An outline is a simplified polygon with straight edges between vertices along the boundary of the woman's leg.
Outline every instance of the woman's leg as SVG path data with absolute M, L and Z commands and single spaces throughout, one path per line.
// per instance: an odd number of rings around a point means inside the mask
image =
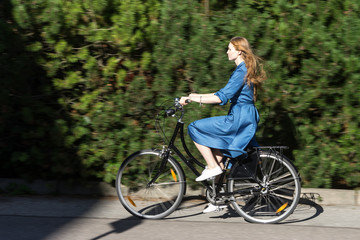
M 216 160 L 219 166 L 223 169 L 224 169 L 224 163 L 222 161 L 224 156 L 219 149 L 212 149 L 212 150 L 214 157 Z
M 219 149 L 212 149 L 206 146 L 198 144 L 199 143 L 194 142 L 195 144 L 195 145 L 207 163 L 209 169 L 212 169 L 218 166 L 220 166 L 222 170 L 224 167 L 224 165 L 222 161 L 223 157 L 223 155 Z
M 211 169 L 210 164 L 213 164 L 215 167 L 220 166 L 222 170 L 223 169 L 224 165 L 222 161 L 223 157 L 223 155 L 219 149 L 212 149 L 208 147 L 198 144 L 194 142 L 196 146 L 200 152 L 202 154 L 208 165 L 208 168 Z M 203 210 L 203 213 L 208 213 L 216 211 L 220 209 L 226 208 L 226 205 L 219 205 L 219 206 L 209 203 L 207 207 Z M 215 179 L 215 180 L 218 184 L 219 179 L 219 175 L 217 175 Z
M 214 154 L 213 149 L 210 148 L 206 146 L 195 143 L 196 146 L 200 152 L 207 163 L 207 168 L 202 172 L 200 176 L 195 179 L 197 181 L 203 181 L 211 178 L 221 174 L 222 173 L 222 169 L 217 160 L 219 157 L 218 155 L 214 156 Z
M 194 142 L 197 148 L 202 155 L 206 162 L 208 167 L 208 169 L 212 169 L 220 165 L 218 165 L 217 157 L 215 158 L 214 154 L 212 149 L 206 146 L 198 144 L 199 143 Z

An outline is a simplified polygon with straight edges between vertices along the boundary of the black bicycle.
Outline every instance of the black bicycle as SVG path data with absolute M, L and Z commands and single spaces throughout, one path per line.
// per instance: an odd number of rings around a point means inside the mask
M 246 157 L 223 159 L 225 167 L 222 174 L 215 180 L 201 182 L 206 189 L 206 197 L 209 202 L 215 205 L 220 204 L 230 204 L 236 212 L 250 222 L 259 223 L 276 223 L 283 220 L 293 213 L 299 201 L 301 189 L 301 182 L 299 173 L 293 164 L 283 153 L 284 146 L 264 146 L 247 149 Z M 182 120 L 184 115 L 184 109 L 178 98 L 169 107 L 165 107 L 158 115 L 158 119 L 169 117 L 177 117 L 177 124 L 170 140 L 161 150 L 154 149 L 138 151 L 129 156 L 122 164 L 118 172 L 116 182 L 117 193 L 121 203 L 129 213 L 137 217 L 149 219 L 159 219 L 167 216 L 176 210 L 181 203 L 186 191 L 186 181 L 183 169 L 174 156 L 179 157 L 197 177 L 201 174 L 194 166 L 204 169 L 205 165 L 198 161 L 190 152 L 185 143 L 184 134 L 184 124 Z M 179 135 L 187 157 L 175 146 L 175 140 Z

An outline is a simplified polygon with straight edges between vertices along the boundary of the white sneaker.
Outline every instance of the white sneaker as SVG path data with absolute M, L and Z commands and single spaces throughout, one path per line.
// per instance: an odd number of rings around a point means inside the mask
M 207 207 L 203 210 L 203 213 L 208 213 L 212 212 L 219 211 L 222 209 L 226 208 L 226 205 L 219 205 L 217 206 L 210 203 L 209 203 Z
M 210 178 L 214 177 L 222 173 L 222 170 L 220 166 L 218 166 L 212 169 L 205 168 L 200 176 L 195 179 L 197 181 L 203 181 Z

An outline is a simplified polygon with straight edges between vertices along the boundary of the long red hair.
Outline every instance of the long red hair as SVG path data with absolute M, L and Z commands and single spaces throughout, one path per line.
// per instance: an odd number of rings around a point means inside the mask
M 258 94 L 258 89 L 261 88 L 262 83 L 266 80 L 266 73 L 263 68 L 262 59 L 254 54 L 247 39 L 242 37 L 233 37 L 230 41 L 234 46 L 236 50 L 241 51 L 241 55 L 244 60 L 245 64 L 247 68 L 247 74 L 245 78 L 247 81 L 247 85 L 248 83 L 249 87 L 252 82 L 254 89 L 254 100 L 256 100 L 257 92 Z

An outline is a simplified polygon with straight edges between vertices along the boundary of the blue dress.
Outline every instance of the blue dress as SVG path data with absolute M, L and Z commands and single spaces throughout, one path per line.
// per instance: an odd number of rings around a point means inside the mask
M 220 105 L 225 105 L 230 99 L 231 105 L 228 114 L 225 116 L 219 116 L 198 120 L 191 123 L 188 127 L 188 132 L 192 140 L 199 144 L 220 150 L 226 156 L 235 158 L 247 152 L 243 150 L 248 146 L 258 146 L 255 136 L 259 120 L 259 115 L 253 100 L 253 85 L 249 86 L 245 82 L 245 78 L 247 71 L 247 69 L 244 62 L 241 62 L 232 74 L 226 86 L 214 94 L 219 97 L 221 101 Z

